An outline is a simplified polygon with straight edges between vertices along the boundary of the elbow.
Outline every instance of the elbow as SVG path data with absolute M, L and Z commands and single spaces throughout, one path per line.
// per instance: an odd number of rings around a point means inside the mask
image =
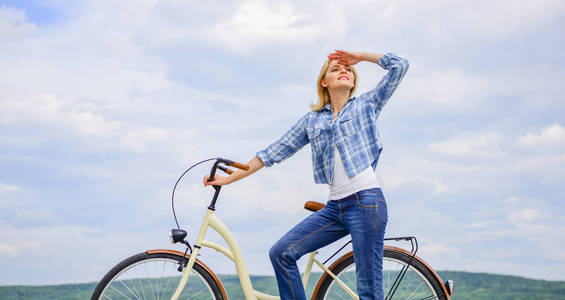
M 404 71 L 405 72 L 409 69 L 409 65 L 410 65 L 408 60 L 406 58 L 402 58 L 401 60 L 401 64 L 402 68 Z
M 408 70 L 410 65 L 408 60 L 404 58 L 401 58 L 399 64 L 399 68 L 401 76 L 404 76 Z

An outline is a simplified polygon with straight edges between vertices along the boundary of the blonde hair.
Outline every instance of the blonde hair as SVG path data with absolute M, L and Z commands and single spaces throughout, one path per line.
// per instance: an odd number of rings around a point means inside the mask
M 320 84 L 325 77 L 325 75 L 329 67 L 331 60 L 327 59 L 323 65 L 318 77 L 317 82 L 317 90 L 319 102 L 314 104 L 310 104 L 310 108 L 314 111 L 318 111 L 322 109 L 326 105 L 330 102 L 330 96 L 327 87 L 324 87 Z M 350 91 L 349 98 L 353 95 L 356 89 L 358 75 L 354 67 L 350 66 L 354 75 L 354 86 Z

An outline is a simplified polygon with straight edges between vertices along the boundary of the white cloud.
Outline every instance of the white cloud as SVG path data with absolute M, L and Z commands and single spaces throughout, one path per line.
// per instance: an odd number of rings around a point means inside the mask
M 529 133 L 522 136 L 518 138 L 517 143 L 524 146 L 537 146 L 535 145 L 544 146 L 551 146 L 560 147 L 565 146 L 565 128 L 561 125 L 557 123 L 548 126 L 543 128 L 539 134 Z
M 104 231 L 84 226 L 47 226 L 21 227 L 14 226 L 0 222 L 0 263 L 3 271 L 0 275 L 0 281 L 4 284 L 13 284 L 24 281 L 28 284 L 45 284 L 62 282 L 79 282 L 100 280 L 105 273 L 119 260 L 148 249 L 152 243 L 155 248 L 166 246 L 166 233 L 158 235 L 154 232 L 147 232 Z M 61 272 L 54 276 L 54 271 L 60 268 L 61 264 L 65 264 L 65 271 Z M 85 257 L 89 257 L 92 261 L 88 264 L 82 263 Z M 33 264 L 23 264 L 22 261 L 33 261 Z M 23 237 L 34 241 L 22 241 Z M 117 249 L 114 245 L 124 245 Z M 35 276 L 29 276 L 31 271 Z
M 378 26 L 367 28 L 371 32 L 382 34 L 389 32 L 402 32 L 406 30 L 416 30 L 421 37 L 436 43 L 448 43 L 461 37 L 474 38 L 478 37 L 485 38 L 506 38 L 543 23 L 550 19 L 559 17 L 565 6 L 562 0 L 530 0 L 514 1 L 510 0 L 496 1 L 485 0 L 469 2 L 455 2 L 447 0 L 442 0 L 431 2 L 421 2 L 409 0 L 382 3 L 368 2 L 364 5 L 356 6 L 344 6 L 347 15 L 356 15 L 358 20 L 373 19 Z
M 446 107 L 451 110 L 456 109 L 458 110 L 481 107 L 480 106 L 485 95 L 493 90 L 493 86 L 489 84 L 487 78 L 477 77 L 467 74 L 460 70 L 454 69 L 442 71 L 411 70 L 408 78 L 403 82 L 403 89 L 408 96 L 405 96 L 406 100 L 418 105 L 427 104 Z
M 16 242 L 12 243 L 0 243 L 0 254 L 2 255 L 6 255 L 10 257 L 16 256 L 20 254 L 22 250 L 26 249 L 29 250 L 39 250 L 41 244 L 38 242 Z
M 337 28 L 326 28 L 323 23 L 318 22 L 319 18 L 324 16 L 326 11 L 331 10 L 333 23 L 341 32 L 345 30 L 342 13 L 330 4 L 325 5 L 318 10 L 315 15 L 306 15 L 303 10 L 297 10 L 291 2 L 267 2 L 255 0 L 246 0 L 240 4 L 232 18 L 215 26 L 213 33 L 216 42 L 224 43 L 228 48 L 238 52 L 246 52 L 254 48 L 264 45 L 282 44 L 309 41 L 327 35 L 326 31 Z
M 16 185 L 8 184 L 0 182 L 0 193 L 9 192 L 16 192 L 21 190 L 21 187 L 20 187 Z
M 10 184 L 2 182 L 0 182 L 0 207 L 4 207 L 11 206 L 21 201 L 24 197 L 25 190 L 21 187 L 17 185 Z
M 6 6 L 0 4 L 0 39 L 19 36 L 32 32 L 37 29 L 36 25 L 28 21 L 24 10 L 14 8 Z
M 479 133 L 472 133 L 464 134 L 443 141 L 431 143 L 428 145 L 429 149 L 435 152 L 450 156 L 465 157 L 472 157 L 485 158 L 496 157 L 501 154 L 501 149 L 500 145 L 502 140 L 498 133 L 483 133 L 477 132 Z
M 32 139 L 46 140 L 50 135 L 68 138 L 70 136 L 79 139 L 91 149 L 111 150 L 109 149 L 124 150 L 134 152 L 141 152 L 152 142 L 161 141 L 170 138 L 173 134 L 166 129 L 148 126 L 130 122 L 109 120 L 103 115 L 91 109 L 90 105 L 83 106 L 83 101 L 74 101 L 62 99 L 50 94 L 44 94 L 24 96 L 15 96 L 11 94 L 2 94 L 3 100 L 0 104 L 0 112 L 1 122 L 9 126 L 33 125 L 38 128 L 38 133 L 51 127 L 47 135 L 28 136 Z
M 256 46 L 253 44 L 266 43 L 270 43 L 274 41 L 280 40 L 284 41 L 290 39 L 302 38 L 310 36 L 321 30 L 316 26 L 311 26 L 301 27 L 297 26 L 303 17 L 297 13 L 289 3 L 280 2 L 274 3 L 269 3 L 260 1 L 249 0 L 241 3 L 232 19 L 217 25 L 216 29 L 220 39 L 228 39 L 228 43 L 233 47 L 242 46 Z
M 24 224 L 28 225 L 30 224 L 49 223 L 53 223 L 59 221 L 59 219 L 52 211 L 48 210 L 43 210 L 27 208 L 23 208 L 25 209 L 20 209 L 14 212 L 12 217 L 16 223 L 20 224 Z
M 483 221 L 479 221 L 469 224 L 469 227 L 474 228 L 491 228 L 501 223 L 500 222 L 499 220 L 485 220 Z
M 441 177 L 428 174 L 429 176 L 414 175 L 415 164 L 408 164 L 408 166 L 401 165 L 403 166 L 398 166 L 389 170 L 380 173 L 383 173 L 382 177 L 383 184 L 386 189 L 396 189 L 402 187 L 402 185 L 409 183 L 424 183 L 432 187 L 431 192 L 432 195 L 438 195 L 446 193 L 450 191 L 450 186 Z M 418 162 L 412 161 L 414 163 Z
M 540 216 L 540 212 L 536 209 L 523 209 L 509 213 L 507 217 L 508 221 L 514 224 L 530 223 L 535 220 Z
M 453 247 L 445 245 L 445 244 L 437 242 L 427 242 L 427 243 L 421 246 L 420 247 L 419 255 L 423 255 L 426 257 L 431 256 L 435 256 L 449 254 L 459 254 L 460 252 L 459 250 Z

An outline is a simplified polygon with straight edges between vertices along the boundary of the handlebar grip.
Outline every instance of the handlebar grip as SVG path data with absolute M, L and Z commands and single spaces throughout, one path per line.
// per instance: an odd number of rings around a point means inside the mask
M 229 175 L 233 173 L 233 171 L 231 169 L 218 165 L 218 168 Z
M 227 165 L 232 166 L 238 168 L 242 170 L 247 171 L 249 170 L 249 166 L 244 164 L 232 161 L 232 162 Z

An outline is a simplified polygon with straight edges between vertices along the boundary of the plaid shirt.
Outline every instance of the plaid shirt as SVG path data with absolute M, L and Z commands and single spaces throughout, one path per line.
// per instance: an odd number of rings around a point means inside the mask
M 389 71 L 380 81 L 375 88 L 359 96 L 349 99 L 334 121 L 329 103 L 319 111 L 310 111 L 296 122 L 282 137 L 263 150 L 256 152 L 257 157 L 268 167 L 280 162 L 292 155 L 307 144 L 311 143 L 314 177 L 315 183 L 331 183 L 333 179 L 333 161 L 336 156 L 332 146 L 335 142 L 347 173 L 350 178 L 371 166 L 375 170 L 382 148 L 376 121 L 382 109 L 398 86 L 409 67 L 408 61 L 391 53 L 387 53 L 378 60 L 377 64 Z

